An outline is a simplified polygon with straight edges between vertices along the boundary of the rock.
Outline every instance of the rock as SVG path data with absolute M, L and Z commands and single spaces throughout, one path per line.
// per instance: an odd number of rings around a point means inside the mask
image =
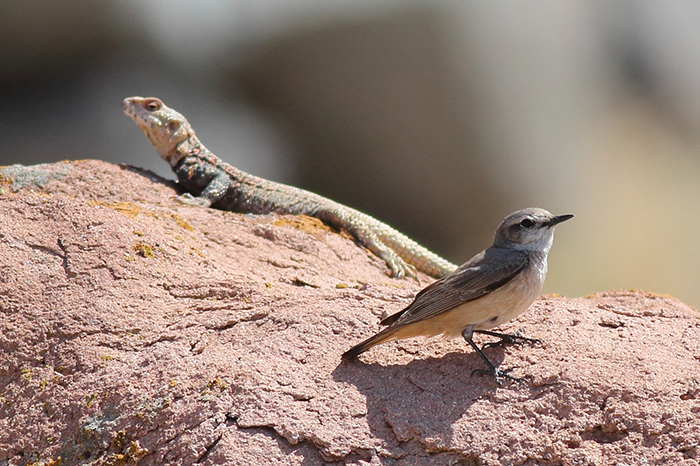
M 180 464 L 314 465 L 331 463 L 365 465 L 511 464 L 515 465 L 698 464 L 700 456 L 700 313 L 671 298 L 640 291 L 609 292 L 578 299 L 545 295 L 502 331 L 525 329 L 527 335 L 543 339 L 543 344 L 486 348 L 488 357 L 527 381 L 497 386 L 491 377 L 471 373 L 483 364 L 463 341 L 415 339 L 379 346 L 353 362 L 340 364 L 341 352 L 377 331 L 380 318 L 405 307 L 420 288 L 414 281 L 390 279 L 383 262 L 312 218 L 285 216 L 251 216 L 178 204 L 175 184 L 138 169 L 89 160 L 31 167 L 12 166 L 0 170 L 4 193 L 0 198 L 0 465 L 145 465 Z

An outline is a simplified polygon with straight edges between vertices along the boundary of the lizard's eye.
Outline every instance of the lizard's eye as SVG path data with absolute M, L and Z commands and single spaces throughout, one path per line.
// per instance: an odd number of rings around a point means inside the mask
M 146 102 L 145 107 L 147 110 L 152 111 L 156 111 L 160 109 L 162 105 L 160 101 L 153 99 L 155 100 L 150 100 Z
M 520 222 L 520 226 L 524 228 L 531 228 L 534 224 L 534 222 L 530 219 L 525 219 Z

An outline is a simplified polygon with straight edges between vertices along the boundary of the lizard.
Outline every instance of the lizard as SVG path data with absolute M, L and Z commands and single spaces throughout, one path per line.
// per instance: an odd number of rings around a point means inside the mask
M 141 129 L 161 158 L 168 162 L 177 176 L 178 182 L 187 192 L 177 198 L 184 203 L 243 213 L 262 214 L 274 213 L 311 216 L 319 219 L 333 228 L 346 231 L 358 242 L 384 261 L 390 269 L 392 277 L 399 278 L 406 276 L 417 279 L 416 270 L 436 278 L 443 278 L 458 267 L 388 225 L 364 213 L 309 191 L 257 177 L 238 169 L 223 161 L 206 148 L 199 140 L 187 119 L 183 115 L 168 107 L 159 98 L 127 97 L 122 104 L 122 109 Z

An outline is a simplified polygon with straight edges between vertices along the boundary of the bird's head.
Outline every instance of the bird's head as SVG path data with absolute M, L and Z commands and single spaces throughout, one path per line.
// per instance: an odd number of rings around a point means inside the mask
M 503 220 L 496 230 L 494 237 L 494 247 L 508 247 L 521 250 L 547 253 L 551 247 L 554 229 L 557 224 L 572 218 L 573 214 L 568 214 L 555 216 L 546 210 L 539 208 L 527 208 L 512 213 Z

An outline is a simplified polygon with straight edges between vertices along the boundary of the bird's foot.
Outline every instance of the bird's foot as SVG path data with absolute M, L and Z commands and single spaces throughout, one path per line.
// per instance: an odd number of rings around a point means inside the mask
M 502 370 L 494 367 L 493 369 L 474 369 L 471 374 L 473 376 L 475 373 L 489 375 L 493 375 L 496 383 L 500 386 L 502 385 L 502 378 L 513 382 L 521 383 L 525 381 L 525 378 L 516 377 L 509 375 L 509 371 L 510 372 L 517 367 L 513 367 Z
M 513 334 L 507 334 L 482 330 L 475 331 L 475 333 L 480 333 L 500 338 L 500 341 L 486 343 L 482 346 L 482 350 L 488 347 L 497 346 L 502 346 L 508 344 L 516 344 L 521 346 L 527 343 L 533 344 L 542 342 L 540 339 L 521 336 L 523 329 L 519 329 Z

